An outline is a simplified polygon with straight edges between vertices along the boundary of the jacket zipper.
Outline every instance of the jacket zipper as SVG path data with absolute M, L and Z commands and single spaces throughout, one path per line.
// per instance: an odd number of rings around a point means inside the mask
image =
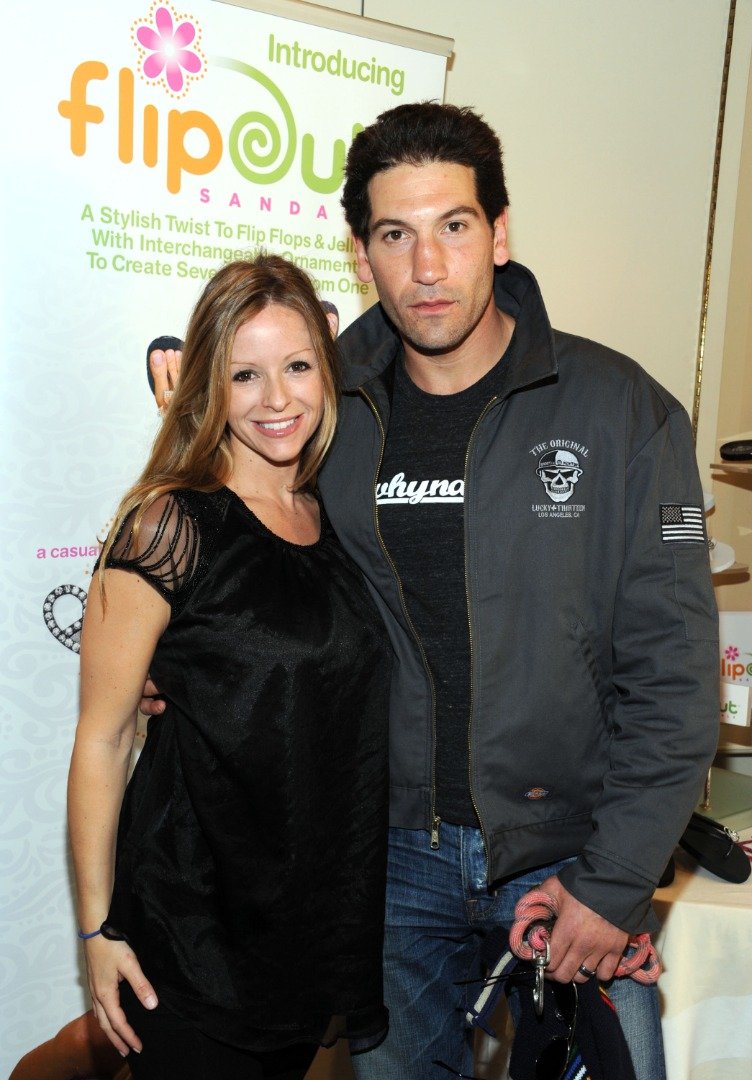
M 487 876 L 489 865 L 489 845 L 487 835 L 473 791 L 472 774 L 472 727 L 474 702 L 473 697 L 473 669 L 474 665 L 473 634 L 470 593 L 470 585 L 468 573 L 468 552 L 466 543 L 465 550 L 465 579 L 469 644 L 470 669 L 469 692 L 469 710 L 467 735 L 468 741 L 468 783 L 471 802 L 477 816 L 485 849 Z M 465 457 L 465 471 L 464 480 L 465 506 L 467 506 L 468 486 L 468 472 L 469 460 L 474 439 L 479 426 L 490 408 L 498 399 L 498 395 L 494 395 L 488 402 L 479 416 L 471 432 Z
M 431 762 L 430 847 L 434 850 L 439 849 L 439 830 L 441 821 L 436 812 L 436 702 L 435 685 L 425 652 L 406 606 L 403 587 L 399 574 L 382 538 L 379 525 L 375 489 L 384 456 L 386 435 L 382 420 L 375 404 L 363 387 L 359 387 L 358 391 L 367 403 L 373 413 L 378 425 L 381 437 L 381 447 L 374 477 L 373 494 L 373 515 L 375 532 L 383 553 L 394 575 L 398 588 L 402 609 L 407 623 L 420 653 L 429 683 L 431 694 L 432 756 Z

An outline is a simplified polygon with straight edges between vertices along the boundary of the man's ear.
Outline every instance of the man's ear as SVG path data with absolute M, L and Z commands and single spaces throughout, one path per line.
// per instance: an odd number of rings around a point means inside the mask
M 494 222 L 493 229 L 493 240 L 494 260 L 495 266 L 501 266 L 510 261 L 511 257 L 508 246 L 508 210 L 506 207 Z
M 339 328 L 339 315 L 335 312 L 328 311 L 325 313 L 332 337 L 332 338 L 336 340 Z
M 356 272 L 358 277 L 361 282 L 366 284 L 370 283 L 374 280 L 368 257 L 366 245 L 362 239 L 353 234 L 353 242 L 355 247 L 356 257 Z

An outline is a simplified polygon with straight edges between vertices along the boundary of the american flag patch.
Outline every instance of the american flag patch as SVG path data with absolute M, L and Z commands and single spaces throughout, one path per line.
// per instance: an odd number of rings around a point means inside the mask
M 664 543 L 705 543 L 704 518 L 704 510 L 699 506 L 672 504 L 662 504 L 660 508 L 661 538 Z

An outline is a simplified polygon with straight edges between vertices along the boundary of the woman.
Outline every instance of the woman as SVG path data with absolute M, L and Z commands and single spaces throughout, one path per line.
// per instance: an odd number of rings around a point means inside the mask
M 144 473 L 120 504 L 87 604 L 81 643 L 81 710 L 69 780 L 69 821 L 78 893 L 78 911 L 95 1011 L 104 1029 L 139 1078 L 303 1077 L 318 1047 L 346 1034 L 355 1050 L 377 1043 L 385 1029 L 380 976 L 386 824 L 388 650 L 379 619 L 356 570 L 340 548 L 312 490 L 335 426 L 335 351 L 324 314 L 306 274 L 276 256 L 224 266 L 205 288 L 189 323 L 180 380 Z M 126 789 L 136 706 L 148 670 L 170 702 L 164 716 L 151 719 L 144 749 Z

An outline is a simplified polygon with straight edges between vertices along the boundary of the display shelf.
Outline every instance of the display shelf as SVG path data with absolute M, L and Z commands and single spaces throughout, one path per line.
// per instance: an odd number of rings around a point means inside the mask
M 716 753 L 716 757 L 735 757 L 733 756 L 741 757 L 752 756 L 752 747 L 737 743 L 730 742 L 728 743 L 720 743 Z
M 719 578 L 730 577 L 745 573 L 749 573 L 749 567 L 745 564 L 735 562 L 732 566 L 720 571 L 714 572 L 712 574 L 713 578 Z
M 745 488 L 749 487 L 748 480 L 752 480 L 752 461 L 733 461 L 720 459 L 711 463 L 710 467 L 713 472 L 713 479 L 722 482 L 731 483 L 738 487 Z M 732 565 L 712 574 L 715 584 L 738 583 L 749 579 L 749 566 L 745 563 L 735 561 Z
M 710 464 L 710 468 L 734 473 L 747 474 L 752 475 L 752 462 L 732 461 L 725 461 L 721 460 Z

